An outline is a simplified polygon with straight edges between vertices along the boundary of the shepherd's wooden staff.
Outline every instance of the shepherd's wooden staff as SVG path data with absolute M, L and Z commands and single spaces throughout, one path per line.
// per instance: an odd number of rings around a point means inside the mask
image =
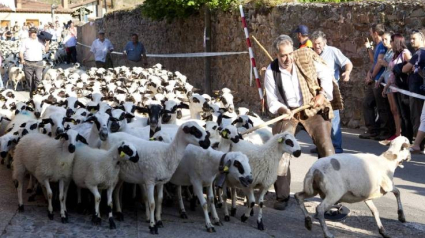
M 273 124 L 283 119 L 287 119 L 285 118 L 289 115 L 285 114 L 280 116 L 279 116 L 262 124 L 256 126 L 251 128 L 246 131 L 240 134 L 242 134 L 242 135 L 250 133 L 254 131 L 265 127 L 271 124 Z M 311 105 L 305 105 L 291 111 L 292 115 L 296 115 L 295 114 L 311 107 Z
M 252 37 L 254 40 L 258 45 L 265 53 L 272 62 L 273 60 L 272 56 L 268 53 L 268 52 L 263 46 L 255 37 L 255 36 L 252 35 Z

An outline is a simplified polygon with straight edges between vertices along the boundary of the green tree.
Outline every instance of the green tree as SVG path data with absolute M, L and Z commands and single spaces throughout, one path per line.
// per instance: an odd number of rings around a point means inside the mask
M 238 2 L 238 0 L 146 0 L 142 6 L 142 13 L 143 15 L 155 20 L 161 20 L 165 19 L 170 20 L 176 18 L 185 18 L 192 15 L 198 13 L 205 5 L 211 9 L 218 9 L 227 10 L 234 4 Z

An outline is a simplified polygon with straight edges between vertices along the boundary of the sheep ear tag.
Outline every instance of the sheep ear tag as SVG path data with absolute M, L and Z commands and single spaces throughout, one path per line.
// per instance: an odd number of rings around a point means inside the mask
M 125 157 L 126 154 L 122 151 L 121 150 L 120 156 L 121 158 Z
M 72 120 L 72 122 L 74 125 L 78 125 L 77 124 L 75 120 Z
M 153 141 L 155 141 L 155 139 L 156 138 L 152 137 L 148 140 Z
M 226 164 L 226 166 L 224 166 L 223 171 L 224 173 L 228 173 L 229 172 L 229 168 Z
M 93 113 L 97 112 L 96 111 L 93 107 L 90 112 Z
M 283 142 L 283 138 L 282 137 L 277 140 L 279 142 L 277 143 L 282 143 Z
M 223 131 L 222 134 L 223 138 L 227 139 L 227 131 Z

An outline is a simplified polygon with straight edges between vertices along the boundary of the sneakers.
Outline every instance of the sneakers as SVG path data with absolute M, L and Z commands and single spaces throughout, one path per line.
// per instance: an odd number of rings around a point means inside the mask
M 374 133 L 363 133 L 365 134 L 360 134 L 359 137 L 361 139 L 372 139 L 378 136 L 378 134 Z

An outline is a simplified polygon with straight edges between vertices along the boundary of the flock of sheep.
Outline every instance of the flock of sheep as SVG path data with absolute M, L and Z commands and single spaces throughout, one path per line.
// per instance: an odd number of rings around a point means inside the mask
M 265 122 L 257 115 L 242 107 L 235 107 L 231 90 L 223 88 L 216 97 L 197 93 L 182 73 L 165 71 L 159 64 L 149 68 L 135 67 L 131 69 L 125 66 L 108 69 L 98 68 L 83 69 L 77 64 L 67 69 L 48 67 L 43 71 L 43 79 L 32 99 L 28 101 L 19 101 L 14 90 L 7 89 L 0 92 L 1 105 L 0 150 L 2 162 L 13 169 L 13 180 L 18 192 L 19 211 L 24 211 L 22 194 L 26 175 L 30 175 L 27 191 L 33 191 L 33 199 L 40 184 L 48 201 L 48 218 L 53 219 L 53 194 L 50 182 L 57 182 L 59 187 L 60 216 L 63 223 L 69 221 L 66 205 L 69 185 L 73 181 L 77 187 L 78 203 L 82 204 L 81 189 L 88 189 L 94 196 L 95 206 L 92 220 L 94 224 L 102 224 L 99 209 L 101 197 L 100 190 L 106 190 L 107 198 L 109 228 L 116 228 L 113 213 L 118 220 L 123 220 L 121 190 L 125 182 L 141 188 L 146 209 L 146 216 L 151 234 L 158 234 L 158 228 L 163 226 L 162 217 L 162 202 L 166 183 L 177 185 L 177 196 L 181 218 L 187 218 L 182 195 L 182 186 L 191 186 L 204 212 L 206 229 L 209 233 L 222 224 L 216 210 L 222 203 L 226 222 L 236 214 L 236 189 L 240 189 L 247 198 L 247 208 L 240 220 L 245 221 L 254 214 L 254 205 L 258 203 L 257 221 L 258 229 L 264 230 L 263 211 L 264 195 L 277 179 L 279 161 L 284 157 L 301 156 L 301 148 L 294 136 L 288 132 L 272 135 L 270 128 L 264 128 L 242 136 L 243 131 Z M 295 195 L 304 213 L 307 228 L 311 229 L 311 220 L 303 204 L 303 199 L 319 194 L 325 199 L 317 209 L 319 219 L 326 237 L 333 237 L 326 227 L 322 214 L 335 202 L 351 202 L 366 201 L 371 208 L 371 199 L 381 196 L 387 192 L 399 193 L 392 184 L 392 175 L 399 164 L 410 157 L 404 137 L 398 137 L 387 152 L 375 158 L 377 167 L 384 171 L 369 190 L 360 182 L 367 183 L 370 176 L 377 176 L 365 172 L 364 181 L 359 181 L 358 175 L 351 184 L 353 169 L 359 172 L 366 166 L 361 160 L 369 160 L 375 155 L 338 155 L 317 161 L 306 175 L 304 191 Z M 227 203 L 227 189 L 231 189 L 232 199 L 230 216 Z M 378 224 L 381 234 L 385 234 L 378 214 Z M 399 201 L 400 221 L 405 220 Z M 254 189 L 260 189 L 257 200 L 254 196 Z M 203 192 L 204 187 L 207 195 L 205 200 Z M 353 165 L 357 158 L 360 162 Z M 382 186 L 384 180 L 386 187 Z

